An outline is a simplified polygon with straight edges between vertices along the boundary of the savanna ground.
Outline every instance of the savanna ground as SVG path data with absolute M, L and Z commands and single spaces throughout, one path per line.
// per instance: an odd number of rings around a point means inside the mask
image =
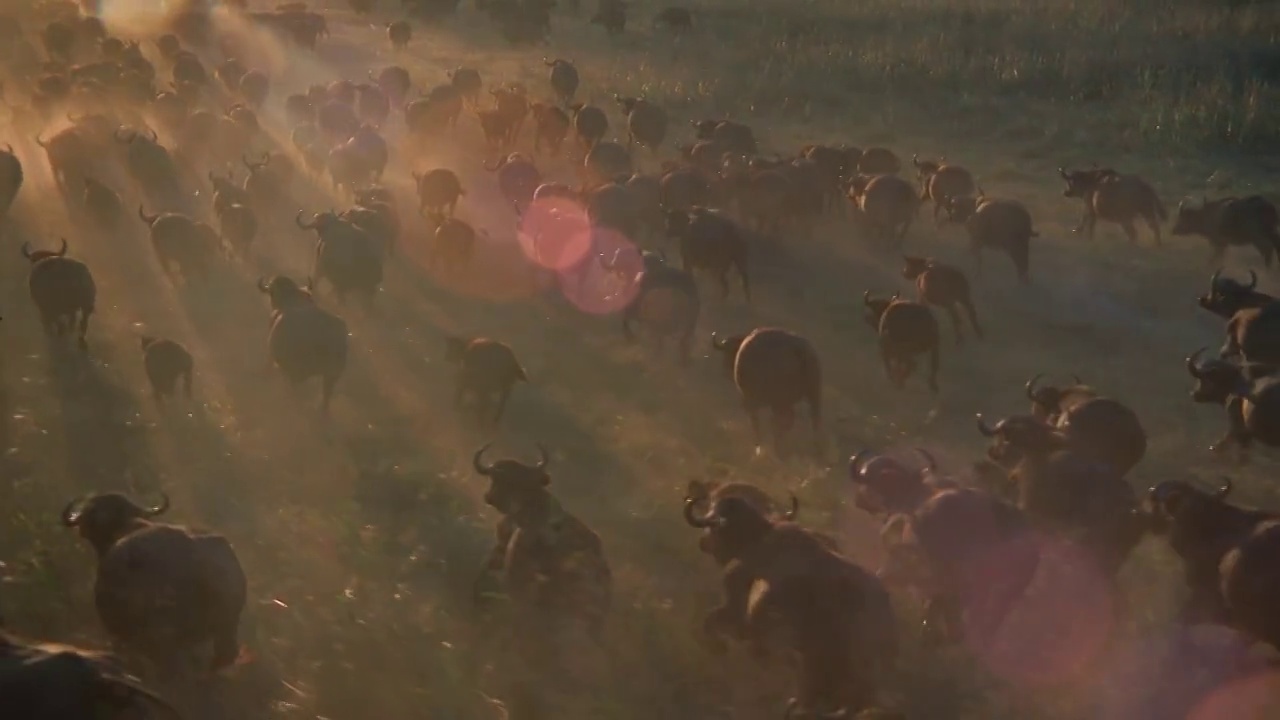
M 1273 193 L 1267 179 L 1280 163 L 1280 15 L 1273 6 L 1050 0 L 699 3 L 696 31 L 679 42 L 648 28 L 657 5 L 635 3 L 627 35 L 612 41 L 582 16 L 556 15 L 549 48 L 508 48 L 469 3 L 453 20 L 416 30 L 408 52 L 392 54 L 378 25 L 330 7 L 332 35 L 314 56 L 257 36 L 253 63 L 273 75 L 270 129 L 287 146 L 279 102 L 285 92 L 399 62 L 427 89 L 455 65 L 478 67 L 488 85 L 518 80 L 546 98 L 544 55 L 573 58 L 584 76 L 579 98 L 611 108 L 612 133 L 623 127 L 611 95 L 642 94 L 669 109 L 673 144 L 690 138 L 686 119 L 726 116 L 754 125 L 767 151 L 792 152 L 806 141 L 888 145 L 905 157 L 942 155 L 973 170 L 987 193 L 1025 201 L 1041 234 L 1032 256 L 1032 286 L 1020 287 L 1003 258 L 990 256 L 975 293 L 988 338 L 955 349 L 947 322 L 938 410 L 917 379 L 905 393 L 888 388 L 861 310 L 861 293 L 904 290 L 896 257 L 867 252 L 844 221 L 830 220 L 812 240 L 782 239 L 797 263 L 759 270 L 755 303 L 709 291 L 699 334 L 781 324 L 810 336 L 824 359 L 830 453 L 825 464 L 752 457 L 749 431 L 732 387 L 704 341 L 691 369 L 620 339 L 615 318 L 576 312 L 537 295 L 518 259 L 511 214 L 481 166 L 486 154 L 472 118 L 415 157 L 396 156 L 390 171 L 405 219 L 411 218 L 410 169 L 455 167 L 469 190 L 459 212 L 493 237 L 461 277 L 432 277 L 421 260 L 421 228 L 411 219 L 375 313 L 344 307 L 355 352 L 327 424 L 264 365 L 267 305 L 253 285 L 261 273 L 307 274 L 313 239 L 290 225 L 291 206 L 260 236 L 254 262 L 225 265 L 208 284 L 175 285 L 161 271 L 134 221 L 115 234 L 89 227 L 54 189 L 31 127 L 3 133 L 26 165 L 28 179 L 4 232 L 0 287 L 6 350 L 0 358 L 3 454 L 0 606 L 9 627 L 31 636 L 101 645 L 90 596 L 92 555 L 56 518 L 65 501 L 85 491 L 169 492 L 175 519 L 223 530 L 237 546 L 252 583 L 243 636 L 253 658 L 191 708 L 197 717 L 500 718 L 500 632 L 475 620 L 468 606 L 470 582 L 492 539 L 493 513 L 483 508 L 470 454 L 486 439 L 454 417 L 443 333 L 498 337 L 516 348 L 533 382 L 516 390 L 494 451 L 531 458 L 537 441 L 551 449 L 555 493 L 601 534 L 616 575 L 616 603 L 597 679 L 575 696 L 564 718 L 777 718 L 788 685 L 738 653 L 713 659 L 691 637 L 719 586 L 678 511 L 689 478 L 740 479 L 800 495 L 805 523 L 837 534 L 849 555 L 875 568 L 879 561 L 875 528 L 848 503 L 843 459 L 858 448 L 929 447 L 947 469 L 962 471 L 983 449 L 971 416 L 1022 410 L 1022 383 L 1033 373 L 1077 374 L 1136 408 L 1152 437 L 1146 459 L 1129 478 L 1140 489 L 1163 477 L 1234 475 L 1240 502 L 1280 507 L 1266 451 L 1247 469 L 1222 466 L 1206 449 L 1222 428 L 1221 411 L 1191 404 L 1182 358 L 1200 345 L 1219 345 L 1220 325 L 1193 305 L 1211 270 L 1203 241 L 1179 237 L 1129 246 L 1118 229 L 1104 227 L 1093 244 L 1071 233 L 1080 207 L 1062 197 L 1056 167 L 1101 162 L 1153 180 L 1171 211 L 1183 195 Z M 1180 579 L 1170 552 L 1147 540 L 1122 576 L 1132 613 L 1105 652 L 1091 640 L 1112 614 L 1089 601 L 1090 578 L 1045 578 L 1040 609 L 1058 622 L 1014 625 L 1007 650 L 977 663 L 963 648 L 939 653 L 908 643 L 902 679 L 888 694 L 914 718 L 1175 718 L 1251 717 L 1237 702 L 1264 680 L 1211 690 L 1212 652 L 1165 655 Z M 44 337 L 27 295 L 21 242 L 55 244 L 61 235 L 92 268 L 100 288 L 88 360 Z M 149 400 L 136 339 L 140 331 L 184 341 L 197 359 L 197 402 L 161 412 Z M 970 267 L 960 229 L 935 230 L 923 212 L 906 247 Z M 124 38 L 148 31 L 146 12 L 108 1 L 106 20 Z M 320 181 L 298 203 L 311 211 L 340 203 Z M 540 162 L 546 175 L 572 181 L 570 161 Z M 1259 265 L 1255 256 L 1232 252 L 1228 269 Z M 1275 289 L 1275 276 L 1261 271 L 1261 289 Z M 904 629 L 917 614 L 903 597 Z M 191 206 L 208 213 L 206 187 Z

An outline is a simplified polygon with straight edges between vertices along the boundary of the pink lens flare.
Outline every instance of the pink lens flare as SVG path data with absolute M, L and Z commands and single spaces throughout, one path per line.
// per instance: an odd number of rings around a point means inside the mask
M 562 269 L 558 273 L 560 289 L 565 298 L 581 310 L 596 315 L 605 315 L 621 311 L 633 301 L 639 289 L 636 266 L 640 265 L 639 254 L 633 243 L 618 231 L 609 228 L 595 227 L 587 233 L 589 250 L 576 265 Z
M 517 233 L 522 251 L 531 262 L 548 269 L 562 271 L 577 266 L 591 250 L 591 226 L 586 209 L 572 199 L 553 197 L 533 201 L 520 218 Z

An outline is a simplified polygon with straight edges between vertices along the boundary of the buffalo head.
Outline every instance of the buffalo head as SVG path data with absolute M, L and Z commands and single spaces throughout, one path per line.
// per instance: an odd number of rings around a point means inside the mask
M 981 196 L 966 196 L 950 197 L 946 199 L 943 206 L 947 217 L 950 221 L 961 223 L 966 221 L 975 214 L 982 200 Z
M 1066 187 L 1063 193 L 1064 197 L 1087 199 L 1104 180 L 1117 174 L 1114 170 L 1107 168 L 1099 168 L 1095 166 L 1092 170 L 1068 171 L 1059 166 L 1058 171 L 1061 177 L 1066 183 Z
M 912 470 L 893 458 L 878 454 L 870 450 L 862 450 L 849 459 L 848 470 L 849 477 L 855 488 L 855 502 L 858 507 L 873 514 L 889 514 L 911 512 L 931 493 L 925 483 L 929 476 L 937 471 L 937 462 L 929 452 L 921 448 L 915 448 L 924 463 L 920 469 Z
M 293 280 L 286 276 L 274 276 L 269 281 L 264 278 L 259 278 L 258 287 L 261 292 L 268 295 L 274 311 L 282 311 L 287 308 L 304 302 L 308 303 L 312 302 L 312 297 L 309 291 L 301 287 Z
M 473 467 L 477 473 L 490 479 L 490 487 L 483 497 L 486 503 L 504 515 L 516 515 L 543 491 L 550 484 L 551 478 L 545 470 L 549 461 L 548 453 L 541 443 L 537 445 L 540 455 L 540 461 L 532 466 L 509 458 L 487 464 L 483 462 L 483 454 L 493 443 L 487 443 L 474 454 Z
M 714 331 L 711 336 L 711 345 L 713 349 L 721 353 L 724 368 L 728 374 L 732 376 L 738 352 L 746 338 L 747 334 L 738 334 L 725 338 L 721 338 Z
M 723 565 L 739 557 L 761 540 L 773 529 L 773 523 L 757 508 L 743 497 L 730 496 L 717 499 L 705 514 L 699 516 L 696 511 L 697 499 L 687 497 L 684 503 L 684 518 L 691 527 L 707 530 L 707 534 L 700 543 L 701 547 L 719 563 Z M 798 509 L 798 502 L 792 495 L 793 513 Z
M 869 291 L 865 291 L 863 297 L 864 305 L 866 312 L 864 318 L 869 326 L 878 331 L 880 326 L 881 319 L 887 310 L 891 305 L 899 300 L 900 293 L 896 293 L 892 296 L 888 298 L 883 298 L 873 297 Z
M 913 154 L 912 163 L 917 170 L 919 179 L 924 181 L 939 170 L 943 164 L 943 160 L 934 161 L 930 160 L 921 161 L 917 155 Z
M 302 221 L 303 210 L 299 210 L 295 216 L 295 223 L 299 228 L 307 230 L 313 230 L 322 235 L 337 225 L 344 222 L 336 212 L 332 209 L 326 212 L 313 214 L 311 221 L 306 223 Z
M 977 428 L 980 433 L 992 441 L 987 451 L 988 459 L 1007 469 L 1011 469 L 1026 457 L 1042 457 L 1062 447 L 1065 441 L 1059 432 L 1041 420 L 1031 415 L 1014 415 L 1001 419 L 993 426 L 987 424 L 982 415 L 978 414 L 975 418 Z
M 143 508 L 122 494 L 116 493 L 105 493 L 74 499 L 65 506 L 61 515 L 62 524 L 69 528 L 77 528 L 81 536 L 87 540 L 100 555 L 104 554 L 116 541 L 139 527 L 140 522 L 164 513 L 169 507 L 169 498 L 161 492 L 161 504 L 150 508 Z
M 915 280 L 924 273 L 929 266 L 931 259 L 926 257 L 905 255 L 903 257 L 904 264 L 901 273 L 903 278 L 909 280 Z
M 1201 308 L 1227 319 L 1242 309 L 1263 304 L 1272 298 L 1256 291 L 1258 277 L 1254 271 L 1250 270 L 1250 281 L 1247 285 L 1233 279 L 1222 277 L 1222 270 L 1218 269 L 1212 276 L 1208 293 L 1199 297 L 1198 302 Z
M 1049 385 L 1038 385 L 1039 380 L 1045 375 L 1041 373 L 1030 379 L 1025 385 L 1026 397 L 1032 402 L 1032 412 L 1035 417 L 1042 420 L 1055 416 L 1061 412 L 1060 404 L 1064 393 L 1062 388 Z M 1073 374 L 1073 379 L 1076 385 L 1081 385 L 1081 379 Z
M 1177 529 L 1188 535 L 1187 540 L 1207 542 L 1218 540 L 1214 535 L 1223 531 L 1224 523 L 1220 522 L 1223 511 L 1228 507 L 1225 502 L 1233 487 L 1232 481 L 1224 476 L 1223 484 L 1211 492 L 1184 481 L 1176 480 L 1162 481 L 1148 490 L 1143 509 L 1148 517 L 1150 530 L 1160 535 Z
M 1225 404 L 1232 396 L 1249 398 L 1253 377 L 1257 375 L 1265 375 L 1275 370 L 1273 366 L 1261 365 L 1242 365 L 1233 361 L 1216 358 L 1201 361 L 1201 356 L 1208 348 L 1200 348 L 1185 360 L 1188 373 L 1197 381 L 1190 395 L 1196 403 Z

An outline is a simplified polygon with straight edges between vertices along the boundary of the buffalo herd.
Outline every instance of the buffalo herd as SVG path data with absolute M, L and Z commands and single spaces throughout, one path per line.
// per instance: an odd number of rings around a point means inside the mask
M 314 261 L 305 280 L 275 273 L 257 282 L 270 308 L 266 356 L 292 385 L 319 378 L 326 413 L 356 343 L 338 312 L 352 297 L 371 310 L 409 231 L 395 193 L 382 184 L 390 162 L 475 117 L 493 160 L 474 176 L 443 167 L 413 169 L 413 188 L 430 265 L 446 274 L 480 261 L 474 249 L 491 238 L 457 214 L 471 182 L 491 181 L 538 256 L 558 234 L 589 227 L 590 250 L 562 275 L 579 283 L 596 272 L 636 291 L 619 311 L 626 340 L 642 324 L 659 343 L 673 340 L 681 366 L 692 360 L 705 278 L 725 299 L 749 304 L 770 238 L 804 237 L 833 216 L 849 224 L 875 251 L 898 253 L 922 205 L 930 205 L 935 224 L 962 224 L 978 275 L 988 249 L 1008 257 L 1018 281 L 1030 283 L 1037 230 L 1029 209 L 1013 198 L 986 196 L 973 172 L 955 163 L 913 157 L 908 167 L 888 148 L 814 144 L 785 155 L 765 153 L 753 127 L 726 118 L 691 119 L 692 142 L 666 152 L 676 125 L 656 100 L 615 95 L 611 113 L 580 99 L 583 79 L 571 58 L 539 57 L 548 82 L 543 100 L 519 82 L 489 86 L 475 68 L 455 67 L 424 91 L 404 65 L 369 69 L 366 76 L 293 89 L 232 56 L 217 17 L 195 2 L 174 11 L 162 35 L 119 39 L 93 14 L 94 3 L 49 2 L 39 39 L 46 59 L 23 70 L 9 94 L 23 93 L 44 130 L 33 138 L 70 207 L 109 231 L 130 222 L 121 193 L 145 197 L 135 212 L 171 282 L 200 283 L 227 262 L 243 262 L 283 225 L 314 234 Z M 948 474 L 923 447 L 910 460 L 873 448 L 850 458 L 845 479 L 858 508 L 879 523 L 888 561 L 875 573 L 844 555 L 836 538 L 801 525 L 795 495 L 784 506 L 750 483 L 693 481 L 682 514 L 720 574 L 724 599 L 702 619 L 698 637 L 709 654 L 722 654 L 737 640 L 761 657 L 780 652 L 794 658 L 796 692 L 784 712 L 787 718 L 903 717 L 883 692 L 900 670 L 903 627 L 889 590 L 911 589 L 925 596 L 924 635 L 936 644 L 994 635 L 1044 565 L 1036 538 L 1049 535 L 1071 542 L 1111 586 L 1143 537 L 1163 537 L 1184 566 L 1188 597 L 1180 621 L 1218 624 L 1280 649 L 1280 514 L 1236 505 L 1229 479 L 1217 487 L 1166 479 L 1140 494 L 1127 477 L 1148 451 L 1147 432 L 1130 406 L 1081 381 L 1053 386 L 1038 375 L 1026 383 L 1027 413 L 975 420 L 988 448 L 970 473 Z M 249 581 L 229 541 L 221 534 L 160 521 L 169 499 L 148 508 L 119 493 L 92 493 L 69 502 L 60 516 L 95 552 L 94 609 L 114 648 L 154 678 L 208 674 L 236 663 Z M 499 514 L 495 543 L 472 588 L 477 608 L 501 594 L 527 620 L 519 625 L 533 652 L 573 624 L 598 643 L 617 598 L 602 539 L 551 492 L 550 455 L 541 445 L 537 462 L 486 458 L 487 444 L 474 453 L 473 470 L 489 482 L 483 500 Z M 1225 321 L 1225 342 L 1217 355 L 1202 347 L 1185 360 L 1193 402 L 1223 405 L 1226 431 L 1214 452 L 1280 445 L 1280 301 L 1218 271 L 1198 305 Z M 124 671 L 115 655 L 20 639 L 0 633 L 0 706 L 31 718 L 177 716 L 175 709 Z M 710 345 L 736 389 L 760 454 L 765 443 L 759 413 L 768 410 L 775 453 L 789 456 L 798 405 L 807 405 L 813 455 L 825 457 L 822 349 L 791 328 L 757 327 L 747 332 L 710 334 Z M 957 343 L 984 338 L 967 270 L 932 257 L 904 255 L 901 277 L 917 287 L 912 298 L 858 287 L 889 383 L 902 390 L 922 361 L 925 384 L 938 394 L 943 344 L 936 309 L 947 313 Z M 74 335 L 82 352 L 99 297 L 93 274 L 65 238 L 24 246 L 31 299 L 49 336 Z M 1099 221 L 1118 225 L 1132 242 L 1144 227 L 1158 245 L 1168 214 L 1154 186 L 1137 175 L 1099 167 L 1059 170 L 1068 197 L 1084 204 L 1078 231 L 1093 236 Z M 536 383 L 510 345 L 493 337 L 447 336 L 444 356 L 456 367 L 455 406 L 472 405 L 477 426 L 495 429 L 519 383 Z M 1215 263 L 1231 247 L 1255 247 L 1269 267 L 1280 244 L 1276 206 L 1256 195 L 1179 204 L 1170 233 L 1207 238 Z M 260 11 L 228 0 L 226 12 L 304 55 L 329 38 L 333 16 L 295 2 Z M 192 393 L 196 359 L 174 339 L 142 336 L 143 364 L 157 402 Z M 476 0 L 505 39 L 518 46 L 539 42 L 551 25 L 549 0 Z M 384 25 L 395 58 L 419 43 L 411 21 L 433 21 L 457 11 L 457 0 L 403 0 L 404 17 Z M 0 153 L 0 219 L 7 215 L 31 174 L 9 144 Z M 348 208 L 296 210 L 299 182 L 325 179 Z M 680 36 L 703 21 L 684 7 L 667 7 L 654 18 L 653 28 Z M 603 0 L 591 20 L 612 36 L 627 32 L 627 3 Z M 540 157 L 581 156 L 577 182 L 555 182 L 543 174 Z M 288 122 L 285 143 L 264 149 L 266 117 Z M 641 250 L 611 248 L 595 241 L 603 229 L 632 239 Z M 209 179 L 199 209 L 181 188 Z M 991 578 L 978 571 L 999 550 L 1004 571 Z M 348 0 L 360 18 L 377 10 L 373 0 Z M 559 209 L 582 207 L 582 222 Z

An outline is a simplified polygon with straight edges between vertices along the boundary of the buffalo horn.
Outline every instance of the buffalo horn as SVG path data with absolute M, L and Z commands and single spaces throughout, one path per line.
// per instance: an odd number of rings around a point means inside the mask
M 535 466 L 536 469 L 541 470 L 545 469 L 549 462 L 549 454 L 545 447 L 540 443 L 536 444 L 540 454 L 540 460 Z
M 153 517 L 162 514 L 168 510 L 170 506 L 170 500 L 166 493 L 160 491 L 161 503 L 146 510 L 146 516 Z
M 849 468 L 851 479 L 856 476 L 860 476 L 864 463 L 873 455 L 873 451 L 864 448 L 851 457 L 849 463 Z
M 698 501 L 693 498 L 685 498 L 683 514 L 686 521 L 691 527 L 702 529 L 714 527 L 717 527 L 723 524 L 723 519 L 716 515 L 714 508 L 710 510 L 702 518 L 696 515 L 694 507 Z
M 1251 281 L 1249 285 L 1246 289 L 1251 291 L 1255 289 L 1257 284 L 1258 279 L 1255 271 L 1251 269 L 1250 270 Z
M 713 348 L 717 350 L 721 350 L 725 349 L 727 343 L 723 340 L 719 339 L 718 334 L 714 331 L 711 335 L 711 343 Z
M 1202 375 L 1198 365 L 1199 358 L 1207 349 L 1206 347 L 1202 347 L 1190 356 L 1186 358 L 1186 366 L 1189 373 L 1196 379 L 1200 379 Z
M 790 509 L 780 515 L 784 520 L 791 521 L 797 517 L 799 508 L 799 503 L 798 499 L 794 493 L 789 492 L 790 502 Z
M 31 258 L 30 241 L 25 241 L 21 247 L 21 251 L 24 258 L 29 259 Z
M 928 451 L 920 447 L 916 447 L 915 450 L 926 462 L 926 471 L 931 472 L 935 472 L 937 469 L 937 461 Z
M 261 292 L 265 293 L 269 292 L 269 287 L 267 282 L 265 278 L 260 277 L 258 283 L 258 287 Z
M 486 464 L 482 462 L 482 455 L 488 449 L 492 443 L 485 444 L 477 450 L 473 457 L 473 467 L 478 474 L 485 476 L 490 476 L 494 468 L 493 464 Z
M 1223 484 L 1218 488 L 1214 494 L 1215 500 L 1224 501 L 1233 489 L 1233 481 L 1228 477 L 1223 476 Z
M 78 525 L 81 515 L 75 508 L 80 502 L 82 498 L 75 498 L 67 503 L 61 514 L 61 522 L 66 527 L 74 527 Z
M 68 244 L 66 238 L 60 238 L 60 247 L 59 251 L 54 254 L 58 257 L 62 257 L 66 255 L 68 248 Z
M 978 431 L 985 437 L 993 437 L 997 435 L 997 430 L 988 425 L 985 421 L 981 413 L 975 415 L 975 420 Z
M 1025 388 L 1026 394 L 1028 399 L 1033 402 L 1037 402 L 1036 391 L 1036 384 L 1039 379 L 1043 377 L 1044 373 L 1039 373 L 1026 383 Z
M 1216 291 L 1218 286 L 1218 282 L 1222 273 L 1222 268 L 1218 268 L 1213 274 L 1210 281 L 1211 291 Z

